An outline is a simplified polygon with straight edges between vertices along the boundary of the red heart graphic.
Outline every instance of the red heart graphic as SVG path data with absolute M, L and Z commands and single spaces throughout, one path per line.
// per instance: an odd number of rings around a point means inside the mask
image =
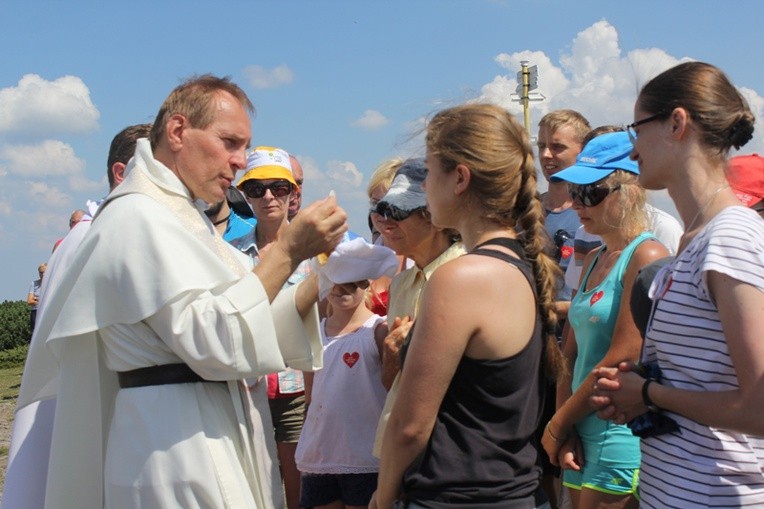
M 574 253 L 574 248 L 570 246 L 563 246 L 561 249 L 561 255 L 562 259 L 567 259 L 571 257 Z
M 359 352 L 355 352 L 351 353 L 347 352 L 345 353 L 344 353 L 342 358 L 345 363 L 351 368 L 356 364 L 359 358 Z
M 593 305 L 603 297 L 604 293 L 601 289 L 599 292 L 594 293 L 590 299 L 590 305 Z

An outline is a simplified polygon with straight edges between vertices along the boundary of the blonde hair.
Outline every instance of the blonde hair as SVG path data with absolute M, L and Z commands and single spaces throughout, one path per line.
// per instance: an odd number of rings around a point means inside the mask
M 548 113 L 541 118 L 538 125 L 540 129 L 546 127 L 553 133 L 565 126 L 571 126 L 578 142 L 582 144 L 585 137 L 591 128 L 587 119 L 580 113 L 571 109 L 560 109 Z
M 621 215 L 616 226 L 622 229 L 628 239 L 632 240 L 649 228 L 649 221 L 646 210 L 647 194 L 644 188 L 639 184 L 637 175 L 623 170 L 616 170 L 603 180 L 612 188 L 620 186 L 619 190 L 615 191 L 618 196 Z M 612 125 L 603 125 L 593 129 L 584 137 L 583 142 L 584 147 L 592 140 L 601 135 L 623 131 L 623 127 Z
M 620 217 L 616 226 L 622 231 L 626 238 L 630 241 L 649 228 L 649 222 L 646 210 L 646 202 L 647 194 L 644 188 L 639 184 L 637 175 L 623 170 L 616 170 L 602 181 L 612 188 L 620 186 L 614 193 L 618 199 L 617 208 L 620 212 Z
M 483 104 L 469 104 L 442 110 L 428 124 L 426 143 L 429 153 L 437 158 L 446 172 L 453 171 L 458 163 L 469 167 L 471 174 L 468 199 L 481 208 L 485 217 L 503 226 L 515 228 L 527 259 L 533 267 L 539 312 L 547 340 L 545 350 L 545 366 L 547 374 L 555 375 L 563 370 L 562 358 L 556 339 L 557 316 L 555 311 L 556 283 L 561 275 L 558 265 L 548 254 L 549 239 L 544 226 L 544 210 L 537 191 L 537 177 L 530 140 L 523 127 L 505 110 L 495 105 Z
M 381 187 L 387 190 L 390 186 L 398 169 L 403 164 L 404 160 L 400 158 L 391 158 L 378 165 L 371 176 L 367 188 L 367 194 L 370 199 L 372 194 L 377 188 Z

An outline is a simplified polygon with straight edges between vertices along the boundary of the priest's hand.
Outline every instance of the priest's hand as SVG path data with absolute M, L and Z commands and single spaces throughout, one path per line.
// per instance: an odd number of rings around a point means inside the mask
M 345 212 L 338 204 L 334 195 L 330 193 L 328 197 L 313 203 L 299 212 L 285 230 L 283 235 L 279 240 L 284 242 L 284 246 L 292 256 L 300 261 L 316 256 L 323 253 L 329 254 L 342 240 L 344 234 L 348 231 L 347 216 Z

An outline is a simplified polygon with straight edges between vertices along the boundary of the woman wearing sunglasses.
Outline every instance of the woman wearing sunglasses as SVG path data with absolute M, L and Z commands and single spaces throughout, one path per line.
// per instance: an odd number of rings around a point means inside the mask
M 380 164 L 371 175 L 367 189 L 370 207 L 368 219 L 372 243 L 379 245 L 385 245 L 380 232 L 382 228 L 380 223 L 384 220 L 376 212 L 377 203 L 385 196 L 391 185 L 397 171 L 405 160 L 398 158 L 392 158 Z M 375 313 L 381 316 L 386 316 L 389 297 L 389 287 L 392 279 L 386 276 L 371 281 L 370 290 L 370 309 Z M 399 265 L 398 272 L 406 269 L 407 261 L 404 256 L 398 255 Z
M 381 443 L 388 417 L 398 393 L 400 362 L 399 350 L 412 322 L 418 314 L 421 293 L 430 277 L 437 267 L 463 254 L 465 250 L 452 231 L 447 231 L 432 224 L 429 214 L 423 184 L 427 171 L 422 157 L 405 160 L 398 169 L 387 191 L 371 210 L 371 218 L 380 229 L 384 245 L 394 250 L 398 254 L 414 261 L 414 266 L 402 271 L 394 277 L 390 285 L 387 318 L 390 334 L 386 339 L 383 354 L 383 384 L 389 391 L 377 431 L 374 447 L 374 454 L 379 457 L 381 453 Z
M 393 278 L 389 289 L 387 321 L 393 335 L 387 343 L 384 354 L 383 383 L 391 391 L 382 420 L 384 422 L 397 392 L 392 386 L 399 372 L 400 365 L 398 351 L 412 321 L 417 315 L 420 296 L 426 282 L 434 270 L 445 262 L 463 254 L 464 250 L 454 233 L 434 226 L 430 219 L 425 194 L 422 187 L 426 174 L 423 158 L 413 158 L 404 161 L 396 172 L 389 189 L 371 212 L 372 220 L 379 226 L 384 245 L 394 250 L 397 255 L 413 260 L 414 266 L 402 271 Z
M 247 235 L 230 242 L 233 246 L 250 255 L 256 264 L 278 237 L 280 232 L 287 226 L 290 195 L 297 185 L 292 173 L 289 155 L 282 149 L 270 147 L 257 147 L 248 153 L 247 170 L 237 185 L 253 209 L 257 222 L 255 228 Z M 302 428 L 305 408 L 304 381 L 302 372 L 289 369 L 267 376 L 267 389 L 287 505 L 291 509 L 299 508 L 300 486 L 300 475 L 295 462 L 295 452 Z M 286 286 L 296 285 L 308 275 L 310 262 L 306 260 L 299 265 L 297 269 L 287 281 Z
M 648 377 L 624 363 L 617 369 L 597 369 L 597 394 L 591 402 L 601 408 L 600 414 L 619 422 L 670 419 L 678 429 L 666 432 L 658 428 L 641 440 L 640 494 L 642 507 L 763 507 L 764 503 L 764 434 L 761 403 L 764 399 L 764 222 L 754 211 L 740 204 L 725 176 L 729 149 L 744 146 L 753 135 L 754 117 L 744 97 L 719 68 L 700 62 L 687 62 L 663 72 L 643 86 L 634 108 L 634 123 L 629 126 L 634 145 L 631 156 L 640 166 L 640 182 L 648 189 L 667 189 L 686 227 L 676 258 L 657 273 L 649 292 L 655 299 L 642 353 L 642 369 L 650 372 Z
M 389 509 L 397 498 L 405 501 L 409 508 L 434 507 L 537 508 L 541 472 L 533 437 L 542 413 L 544 366 L 553 371 L 559 362 L 545 363 L 545 354 L 560 361 L 555 334 L 555 282 L 560 270 L 549 254 L 543 220 L 544 210 L 537 192 L 533 150 L 524 129 L 506 110 L 494 105 L 471 104 L 440 111 L 428 125 L 426 141 L 427 155 L 426 200 L 435 228 L 452 228 L 459 232 L 469 253 L 441 265 L 427 280 L 416 321 L 404 347 L 400 390 L 384 436 L 378 490 L 370 506 Z
M 565 343 L 564 355 L 569 365 L 567 373 L 557 383 L 557 410 L 547 425 L 541 442 L 552 462 L 563 467 L 563 484 L 569 488 L 574 508 L 637 507 L 638 470 L 640 462 L 639 441 L 628 427 L 599 419 L 589 405 L 594 380 L 591 370 L 598 366 L 617 366 L 620 361 L 638 359 L 642 339 L 633 321 L 629 305 L 632 286 L 640 268 L 669 254 L 648 230 L 648 219 L 645 208 L 646 192 L 637 182 L 638 165 L 628 157 L 633 149 L 627 133 L 621 131 L 599 135 L 584 146 L 574 165 L 553 175 L 552 180 L 567 182 L 574 207 L 587 233 L 599 235 L 605 244 L 586 256 L 579 290 L 572 301 L 568 317 L 572 330 Z

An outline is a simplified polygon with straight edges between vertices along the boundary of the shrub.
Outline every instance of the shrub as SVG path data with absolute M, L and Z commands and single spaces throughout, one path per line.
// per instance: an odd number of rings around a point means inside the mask
M 6 350 L 23 345 L 28 345 L 31 339 L 30 316 L 30 311 L 29 307 L 25 301 L 6 301 L 0 302 L 0 350 Z
M 28 350 L 28 345 L 22 345 L 8 350 L 0 351 L 0 369 L 5 369 L 24 366 Z

